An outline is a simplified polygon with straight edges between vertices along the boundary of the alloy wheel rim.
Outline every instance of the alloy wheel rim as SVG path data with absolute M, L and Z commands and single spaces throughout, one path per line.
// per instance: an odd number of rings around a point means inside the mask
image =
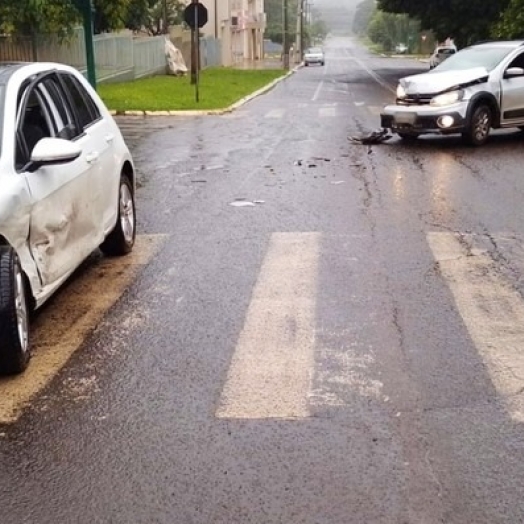
M 485 138 L 489 132 L 489 115 L 487 111 L 483 111 L 478 114 L 476 121 L 475 130 L 475 135 L 478 140 L 481 140 Z
M 134 210 L 133 199 L 130 190 L 126 184 L 122 184 L 120 192 L 120 215 L 121 227 L 125 241 L 129 244 L 133 241 L 134 235 Z
M 18 264 L 15 264 L 15 271 L 14 279 L 15 283 L 15 305 L 17 324 L 18 335 L 22 352 L 26 353 L 28 349 L 29 334 L 28 333 L 28 318 L 27 303 L 22 273 Z

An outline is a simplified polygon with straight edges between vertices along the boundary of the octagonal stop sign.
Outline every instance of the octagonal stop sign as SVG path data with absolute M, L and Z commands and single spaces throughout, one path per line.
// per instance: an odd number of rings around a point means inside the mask
M 184 11 L 184 20 L 188 25 L 192 29 L 200 28 L 204 26 L 208 21 L 208 10 L 204 5 L 199 2 L 193 2 L 186 7 Z

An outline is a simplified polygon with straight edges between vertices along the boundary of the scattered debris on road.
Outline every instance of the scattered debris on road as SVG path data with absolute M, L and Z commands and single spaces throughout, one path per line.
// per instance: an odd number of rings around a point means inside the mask
M 358 136 L 353 136 L 349 137 L 349 140 L 355 143 L 365 145 L 378 144 L 388 140 L 392 137 L 388 129 L 384 128 L 383 129 Z

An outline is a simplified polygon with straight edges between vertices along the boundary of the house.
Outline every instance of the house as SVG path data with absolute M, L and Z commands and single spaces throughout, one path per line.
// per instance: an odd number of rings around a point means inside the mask
M 248 61 L 262 60 L 264 53 L 264 33 L 266 26 L 266 16 L 264 10 L 264 0 L 200 0 L 206 7 L 208 11 L 208 23 L 201 29 L 202 35 L 216 38 L 221 42 L 222 64 L 227 66 Z

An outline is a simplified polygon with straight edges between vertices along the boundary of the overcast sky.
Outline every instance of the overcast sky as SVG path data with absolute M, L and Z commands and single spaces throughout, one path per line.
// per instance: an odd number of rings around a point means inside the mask
M 307 0 L 313 5 L 314 9 L 317 9 L 321 14 L 322 19 L 335 31 L 339 30 L 350 29 L 354 11 L 356 7 L 362 0 Z

